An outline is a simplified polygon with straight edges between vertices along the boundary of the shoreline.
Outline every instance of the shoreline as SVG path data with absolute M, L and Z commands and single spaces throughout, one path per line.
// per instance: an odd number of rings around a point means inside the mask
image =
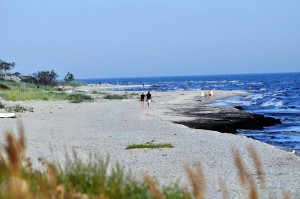
M 45 157 L 48 161 L 55 160 L 63 163 L 65 150 L 71 152 L 74 148 L 82 158 L 92 151 L 97 152 L 104 156 L 108 155 L 112 163 L 119 161 L 127 170 L 131 170 L 133 174 L 139 178 L 144 173 L 154 176 L 162 185 L 177 182 L 184 187 L 187 182 L 184 166 L 191 166 L 200 161 L 203 165 L 208 185 L 207 198 L 217 198 L 221 196 L 218 185 L 219 178 L 226 179 L 226 183 L 233 186 L 228 187 L 232 198 L 242 198 L 243 194 L 239 185 L 231 152 L 232 147 L 239 149 L 251 172 L 254 172 L 246 147 L 251 144 L 256 148 L 263 163 L 265 170 L 267 182 L 272 183 L 268 189 L 273 191 L 277 194 L 282 193 L 282 183 L 284 188 L 290 192 L 293 197 L 299 196 L 299 192 L 294 188 L 300 186 L 300 173 L 294 173 L 290 171 L 300 171 L 300 158 L 292 154 L 281 150 L 267 144 L 244 137 L 228 134 L 224 134 L 214 131 L 188 128 L 182 125 L 172 123 L 173 120 L 183 119 L 187 117 L 177 115 L 169 108 L 176 107 L 185 107 L 196 106 L 195 98 L 200 95 L 198 91 L 178 91 L 174 92 L 152 92 L 153 98 L 156 103 L 150 104 L 150 108 L 146 107 L 141 108 L 138 98 L 118 101 L 100 100 L 78 104 L 72 104 L 66 101 L 34 102 L 21 102 L 25 106 L 31 106 L 35 109 L 33 113 L 26 112 L 19 115 L 23 122 L 28 144 L 28 154 L 34 160 L 39 157 Z M 170 143 L 174 145 L 174 149 L 143 149 L 125 150 L 129 144 L 139 144 L 153 141 L 155 143 Z M 16 119 L 0 119 L 2 143 L 4 134 L 8 129 L 16 133 Z M 247 93 L 238 91 L 215 91 L 214 100 Z M 117 91 L 113 93 L 123 93 Z

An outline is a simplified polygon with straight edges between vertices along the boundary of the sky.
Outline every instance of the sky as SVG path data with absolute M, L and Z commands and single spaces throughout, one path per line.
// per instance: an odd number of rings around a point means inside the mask
M 68 71 L 73 73 L 76 78 L 104 78 L 197 75 L 232 74 L 257 73 L 300 72 L 300 0 L 294 0 L 83 0 L 0 0 L 0 59 L 9 62 L 15 62 L 16 66 L 14 70 L 27 75 L 39 71 L 54 69 L 62 79 Z

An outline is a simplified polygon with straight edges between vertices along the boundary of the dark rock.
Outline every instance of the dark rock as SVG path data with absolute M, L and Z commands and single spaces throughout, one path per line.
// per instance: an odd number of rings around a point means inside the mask
M 235 106 L 233 107 L 239 110 L 243 110 L 245 109 L 241 106 Z
M 265 117 L 259 114 L 253 114 L 242 111 L 237 109 L 233 107 L 227 107 L 221 106 L 217 107 L 209 106 L 202 106 L 195 108 L 188 108 L 180 110 L 175 110 L 177 113 L 195 118 L 195 119 L 184 121 L 176 121 L 177 124 L 182 124 L 191 128 L 211 130 L 228 133 L 237 133 L 237 129 L 262 129 L 265 127 L 280 124 L 281 120 L 270 117 Z

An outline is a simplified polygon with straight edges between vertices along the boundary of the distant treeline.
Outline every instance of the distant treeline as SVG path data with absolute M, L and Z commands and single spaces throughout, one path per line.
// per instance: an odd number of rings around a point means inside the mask
M 57 82 L 58 75 L 54 70 L 48 71 L 36 71 L 38 72 L 31 74 L 33 75 L 22 75 L 22 74 L 18 72 L 12 73 L 8 73 L 16 66 L 15 62 L 7 62 L 0 59 L 0 79 L 11 79 L 8 77 L 10 77 L 14 76 L 19 78 L 18 80 L 23 82 L 32 83 L 36 84 L 53 86 L 57 85 L 58 81 Z M 73 74 L 69 72 L 65 75 L 64 80 L 66 82 L 70 82 L 75 80 L 75 78 Z

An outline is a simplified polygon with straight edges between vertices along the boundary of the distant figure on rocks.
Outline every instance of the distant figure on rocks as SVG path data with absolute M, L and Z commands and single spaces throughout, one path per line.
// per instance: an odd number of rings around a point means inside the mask
M 200 92 L 201 98 L 202 99 L 206 98 L 205 97 L 205 95 L 203 90 L 202 88 Z
M 207 100 L 209 96 L 209 91 L 207 89 L 204 93 L 205 99 Z
M 141 105 L 143 107 L 144 107 L 145 95 L 143 92 L 140 97 Z
M 214 91 L 210 90 L 208 92 L 209 99 L 212 100 L 213 92 Z
M 151 100 L 152 102 L 152 97 L 150 93 L 150 92 L 149 90 L 146 96 L 147 98 L 147 102 L 148 108 L 150 105 Z

